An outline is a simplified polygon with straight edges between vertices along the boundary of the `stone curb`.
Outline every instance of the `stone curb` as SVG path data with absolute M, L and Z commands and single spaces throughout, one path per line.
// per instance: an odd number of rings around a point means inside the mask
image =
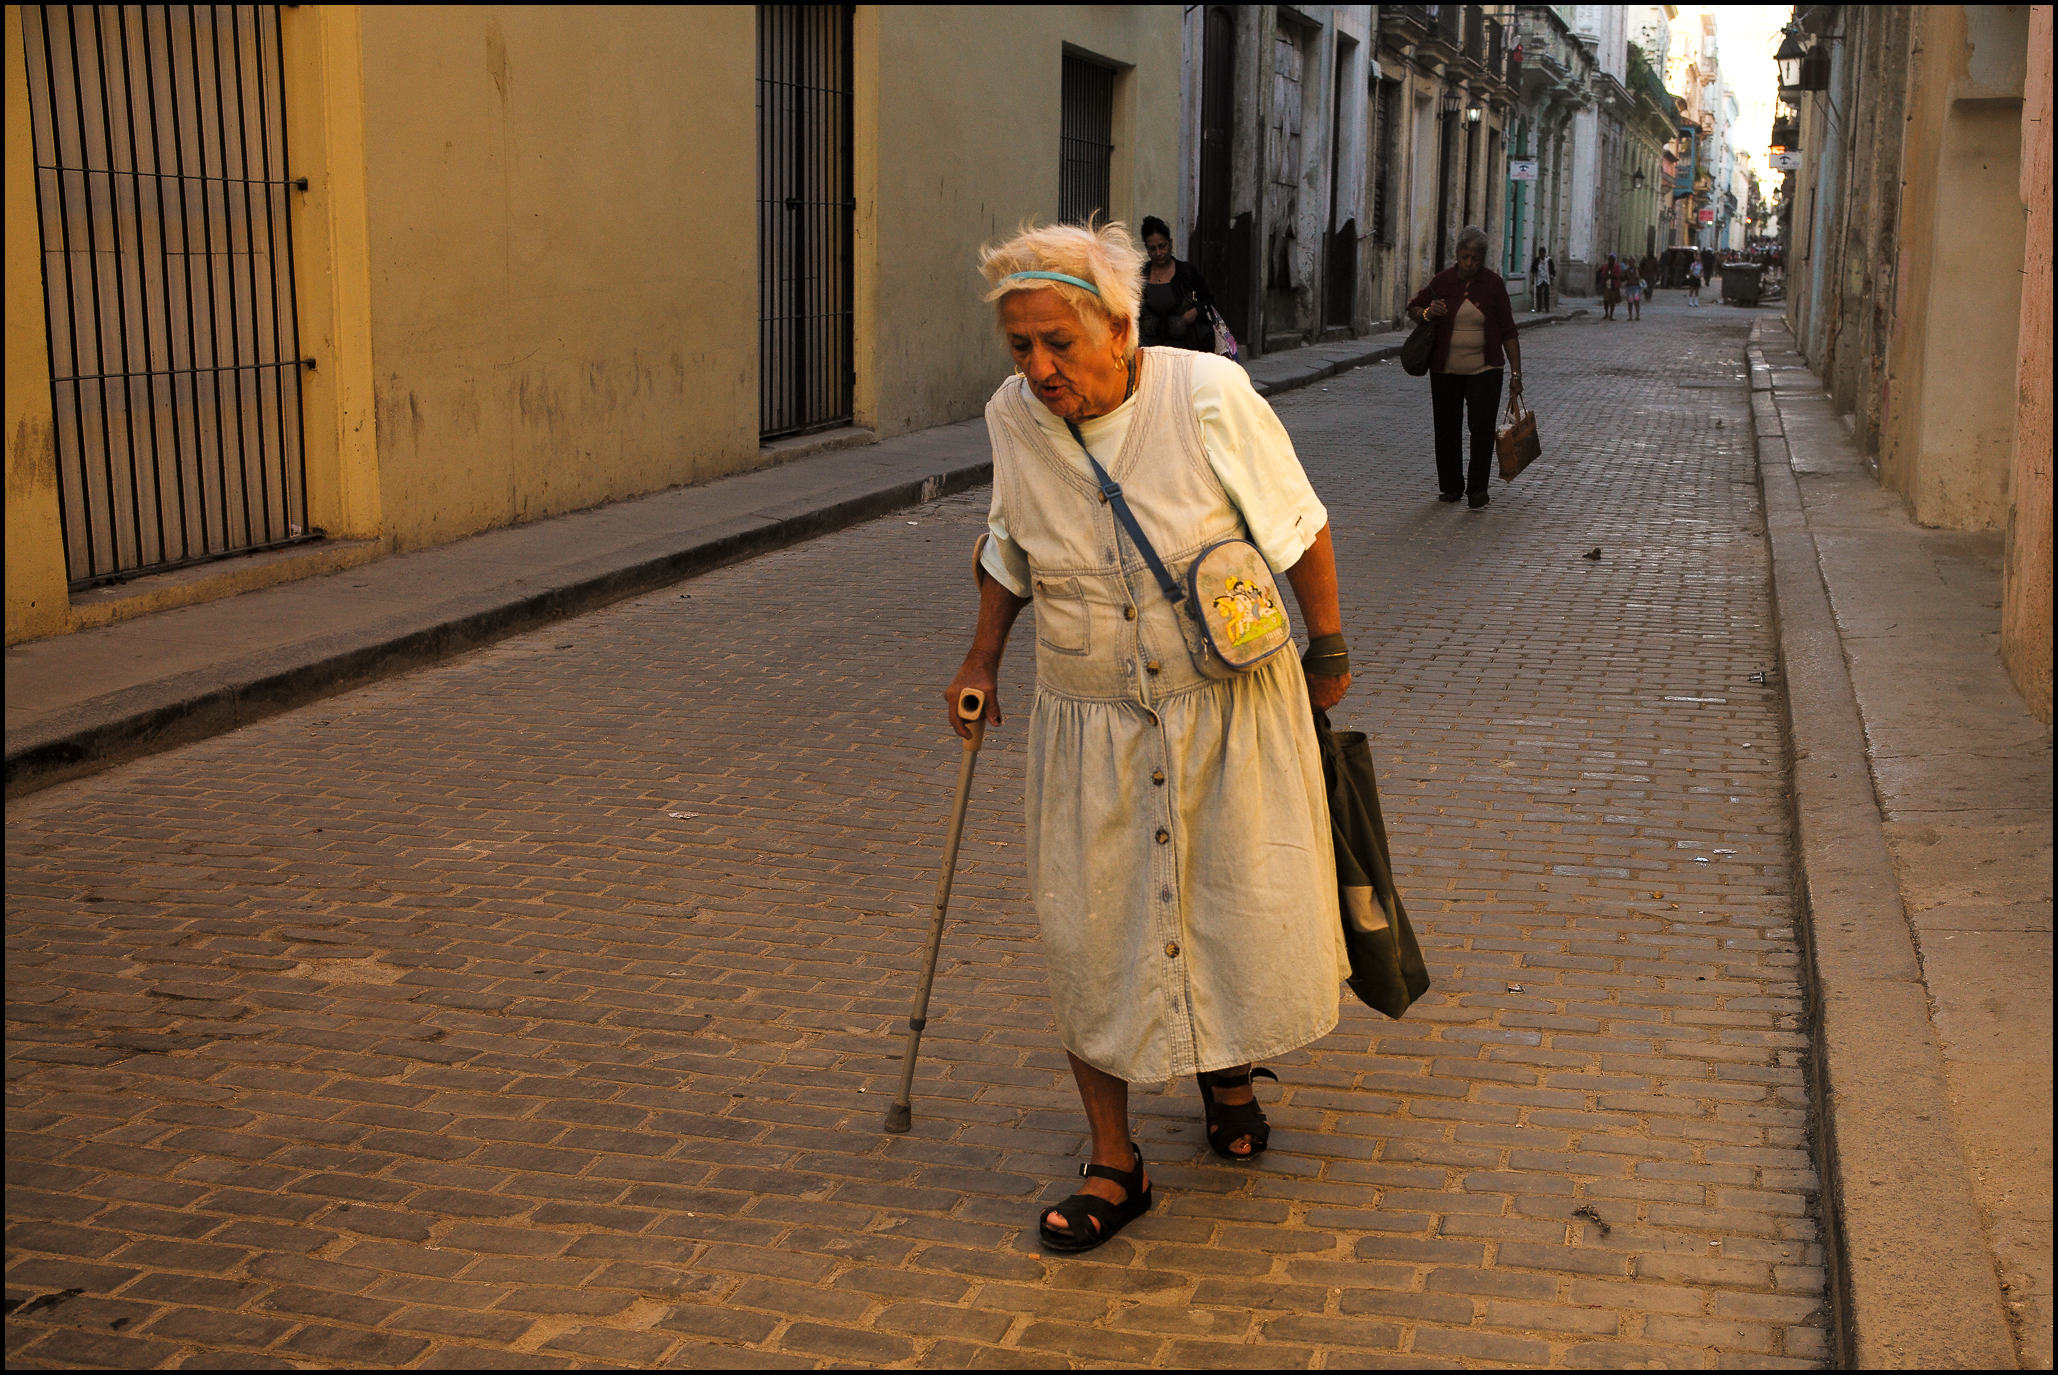
M 990 481 L 989 458 L 959 463 L 923 477 L 848 489 L 830 501 L 813 498 L 777 503 L 711 531 L 696 531 L 692 543 L 649 554 L 640 549 L 590 562 L 568 580 L 539 592 L 514 594 L 503 588 L 388 619 L 367 630 L 310 641 L 285 651 L 257 654 L 94 699 L 6 733 L 3 794 L 8 800 L 106 767 L 228 731 L 292 708 L 476 649 L 506 637 L 638 595 L 736 561 L 776 550 Z M 1254 383 L 1262 395 L 1277 395 L 1398 354 L 1399 344 L 1385 344 L 1275 380 Z M 1576 310 L 1525 322 L 1533 327 L 1588 313 Z
M 1763 322 L 1754 326 L 1748 349 L 1753 426 L 1771 562 L 1780 674 L 1792 753 L 1799 923 L 1812 1016 L 1814 1148 L 1823 1188 L 1826 1261 L 1839 1368 L 2015 1368 L 2017 1358 L 1962 1152 L 1949 1123 L 1942 1054 L 1929 1014 L 1928 996 L 1889 852 L 1859 711 L 1760 339 Z

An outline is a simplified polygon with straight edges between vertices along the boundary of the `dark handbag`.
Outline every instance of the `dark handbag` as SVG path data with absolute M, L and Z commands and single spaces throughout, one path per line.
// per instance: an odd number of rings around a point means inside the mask
M 1511 481 L 1540 455 L 1540 442 L 1537 431 L 1534 412 L 1523 407 L 1515 394 L 1510 393 L 1506 423 L 1497 430 L 1496 441 L 1500 476 L 1504 482 Z
M 1431 986 L 1428 972 L 1393 878 L 1369 744 L 1361 731 L 1332 732 L 1325 714 L 1317 711 L 1315 721 L 1327 788 L 1344 936 L 1351 972 L 1347 982 L 1355 996 L 1368 1006 L 1396 1020 Z
M 1433 358 L 1437 328 L 1435 318 L 1426 318 L 1414 330 L 1403 344 L 1400 353 L 1400 358 L 1404 371 L 1411 376 L 1424 376 L 1430 369 Z

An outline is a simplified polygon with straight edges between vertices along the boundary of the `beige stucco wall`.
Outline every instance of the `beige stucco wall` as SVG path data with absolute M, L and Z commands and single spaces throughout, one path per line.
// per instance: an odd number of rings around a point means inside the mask
M 2021 35 L 1968 29 L 1969 7 L 1931 6 L 1918 9 L 1903 155 L 1903 217 L 1896 277 L 1898 291 L 1879 441 L 1881 479 L 1905 497 L 1915 518 L 1926 525 L 1964 529 L 1998 529 L 2006 519 L 2015 408 L 2016 323 L 2022 286 L 2024 219 L 2018 188 L 2022 83 L 2020 63 L 1997 62 L 1996 43 L 2011 41 L 2020 54 Z M 1971 16 L 1975 24 L 1989 23 L 1994 16 Z
M 1009 366 L 981 294 L 975 254 L 978 244 L 1006 236 L 1025 218 L 1055 221 L 1059 207 L 1059 132 L 1062 59 L 1066 45 L 1123 68 L 1116 82 L 1111 211 L 1133 227 L 1144 213 L 1174 219 L 1178 171 L 1180 10 L 1169 6 L 859 6 L 856 31 L 856 421 L 886 436 L 977 414 Z M 1145 123 L 1138 111 L 1162 112 Z
M 747 7 L 368 7 L 362 9 L 363 111 L 371 350 L 384 537 L 400 550 L 738 470 L 757 463 L 754 11 Z
M 32 141 L 20 6 L 5 6 L 4 79 L 6 88 L 4 178 L 6 483 L 5 488 L 5 641 L 9 644 L 67 629 L 68 605 L 59 502 Z
M 2053 234 L 2053 8 L 2047 5 L 2030 7 L 2019 194 L 2028 216 L 2021 284 L 2017 369 L 2017 418 L 2003 582 L 2002 655 L 2033 713 L 2047 723 L 2053 719 Z

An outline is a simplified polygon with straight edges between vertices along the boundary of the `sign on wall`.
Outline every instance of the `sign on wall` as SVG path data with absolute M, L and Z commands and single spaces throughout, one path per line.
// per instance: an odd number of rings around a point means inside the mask
M 1511 158 L 1508 164 L 1510 181 L 1537 181 L 1537 160 L 1533 158 Z
M 1802 154 L 1799 150 L 1778 151 L 1770 154 L 1769 165 L 1772 170 L 1784 171 L 1799 170 L 1802 165 Z
M 1703 208 L 1698 213 L 1698 218 L 1701 223 L 1712 223 L 1715 219 L 1715 211 L 1711 208 Z

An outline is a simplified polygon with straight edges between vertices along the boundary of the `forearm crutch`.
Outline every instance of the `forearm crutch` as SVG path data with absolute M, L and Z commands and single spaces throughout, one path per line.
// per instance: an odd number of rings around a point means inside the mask
M 986 695 L 979 689 L 967 688 L 961 692 L 955 708 L 958 719 L 967 724 L 945 851 L 934 900 L 934 917 L 923 973 L 910 1016 L 899 1091 L 885 1118 L 884 1129 L 890 1133 L 907 1133 L 911 1127 L 911 1092 L 917 1056 L 932 988 L 977 753 L 982 744 L 985 719 Z

